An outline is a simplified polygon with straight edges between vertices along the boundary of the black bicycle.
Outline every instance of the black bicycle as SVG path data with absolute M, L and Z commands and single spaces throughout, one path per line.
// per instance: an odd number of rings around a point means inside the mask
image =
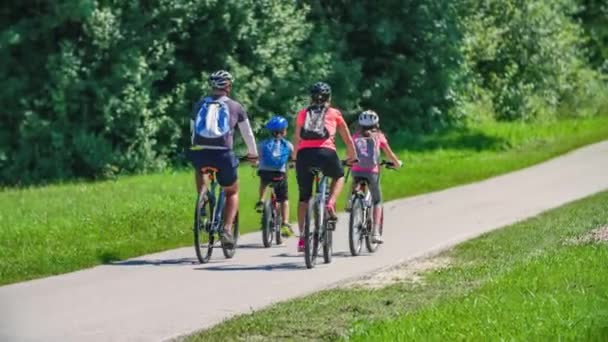
M 239 234 L 239 217 L 238 210 L 233 222 L 232 233 L 235 245 L 227 246 L 220 241 L 224 230 L 224 211 L 226 198 L 224 190 L 217 184 L 216 176 L 218 169 L 211 167 L 203 167 L 201 171 L 203 175 L 204 181 L 196 201 L 194 219 L 194 244 L 195 250 L 198 260 L 202 263 L 207 263 L 210 259 L 215 245 L 215 241 L 219 239 L 224 256 L 229 259 L 233 257 L 235 253 Z M 239 161 L 250 160 L 246 157 L 240 157 Z
M 275 240 L 277 245 L 281 245 L 283 240 L 281 233 L 282 217 L 281 206 L 286 204 L 277 202 L 274 186 L 278 183 L 285 180 L 285 175 L 275 178 L 272 181 L 269 185 L 270 196 L 267 196 L 265 200 L 262 215 L 262 238 L 264 247 L 269 248 Z
M 372 235 L 373 233 L 373 219 L 372 210 L 373 206 L 371 194 L 369 188 L 367 179 L 361 178 L 354 178 L 355 184 L 349 202 L 350 213 L 349 224 L 349 248 L 352 256 L 357 256 L 360 254 L 364 240 L 367 249 L 371 254 L 378 250 L 379 244 L 373 241 Z M 383 225 L 383 208 L 381 208 L 380 222 L 378 234 L 382 237 Z M 390 169 L 394 169 L 395 165 L 391 162 L 384 160 L 379 164 Z M 350 168 L 346 177 L 347 180 L 350 174 Z
M 330 192 L 328 184 L 328 179 L 319 168 L 313 168 L 309 170 L 314 174 L 315 194 L 313 198 L 309 200 L 304 229 L 304 254 L 306 266 L 309 270 L 314 267 L 321 248 L 325 263 L 331 263 L 333 251 L 333 232 L 335 229 L 337 221 L 332 219 L 327 211 L 326 207 Z M 341 163 L 348 166 L 346 160 Z

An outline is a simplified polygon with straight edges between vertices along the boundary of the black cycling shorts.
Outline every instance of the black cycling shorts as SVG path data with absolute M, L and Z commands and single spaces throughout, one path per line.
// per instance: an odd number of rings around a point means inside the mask
M 277 171 L 263 170 L 258 170 L 258 176 L 260 177 L 261 185 L 265 186 L 271 183 L 274 183 L 274 189 L 276 197 L 277 202 L 281 203 L 286 201 L 288 198 L 288 185 L 286 175 L 284 172 Z
M 335 150 L 324 148 L 305 148 L 307 149 L 302 149 L 297 152 L 296 169 L 299 192 L 299 202 L 308 202 L 312 194 L 314 178 L 311 168 L 317 168 L 321 170 L 325 176 L 335 179 L 343 178 L 344 174 L 344 170 L 341 162 Z
M 212 167 L 218 169 L 217 175 L 217 180 L 220 186 L 225 187 L 234 185 L 238 177 L 238 168 L 239 162 L 232 150 L 225 150 L 203 149 L 201 150 L 189 151 L 188 156 L 191 161 L 194 168 L 199 171 L 204 167 Z

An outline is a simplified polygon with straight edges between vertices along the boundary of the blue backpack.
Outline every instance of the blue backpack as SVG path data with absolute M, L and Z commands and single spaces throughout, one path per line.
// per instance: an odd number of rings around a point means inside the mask
M 227 98 L 225 96 L 218 99 L 214 99 L 211 97 L 204 98 L 201 104 L 195 119 L 194 131 L 198 135 L 205 138 L 217 138 L 222 137 L 231 132 L 229 107 L 226 102 Z
M 261 165 L 275 169 L 280 170 L 288 162 L 291 152 L 288 143 L 283 139 L 278 139 L 273 138 L 265 140 L 261 144 Z

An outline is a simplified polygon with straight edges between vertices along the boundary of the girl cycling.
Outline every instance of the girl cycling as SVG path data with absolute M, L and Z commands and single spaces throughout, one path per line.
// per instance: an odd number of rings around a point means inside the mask
M 373 206 L 373 222 L 372 241 L 375 243 L 383 243 L 382 239 L 378 231 L 380 221 L 382 198 L 379 177 L 380 151 L 383 151 L 390 159 L 396 167 L 401 167 L 402 163 L 391 149 L 385 136 L 379 129 L 379 117 L 377 113 L 371 110 L 366 110 L 359 115 L 358 120 L 358 129 L 353 136 L 354 143 L 358 159 L 358 162 L 353 165 L 352 170 L 353 179 L 366 179 L 372 196 Z

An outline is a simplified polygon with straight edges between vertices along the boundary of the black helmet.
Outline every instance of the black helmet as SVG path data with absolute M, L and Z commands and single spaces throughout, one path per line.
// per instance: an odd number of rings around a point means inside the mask
M 318 82 L 314 84 L 313 84 L 310 89 L 310 94 L 312 98 L 315 102 L 324 102 L 328 101 L 331 95 L 331 88 L 327 83 L 323 82 Z

